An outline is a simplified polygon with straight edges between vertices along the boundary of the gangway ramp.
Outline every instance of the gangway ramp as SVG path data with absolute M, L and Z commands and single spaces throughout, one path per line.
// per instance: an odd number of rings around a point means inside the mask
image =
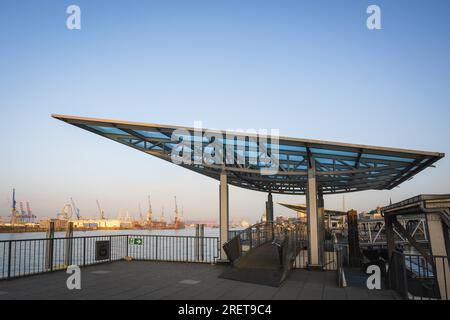
M 278 249 L 276 246 L 270 243 L 266 243 L 257 248 L 243 258 L 238 264 L 233 266 L 219 276 L 222 278 L 272 286 L 278 286 L 281 284 L 283 275 L 283 269 L 280 263 Z
M 298 237 L 299 226 L 295 225 L 280 225 L 269 222 L 252 226 L 243 232 L 237 235 L 224 245 L 224 250 L 233 265 L 219 276 L 222 278 L 278 287 L 283 282 L 291 268 L 299 247 L 296 243 L 300 237 Z

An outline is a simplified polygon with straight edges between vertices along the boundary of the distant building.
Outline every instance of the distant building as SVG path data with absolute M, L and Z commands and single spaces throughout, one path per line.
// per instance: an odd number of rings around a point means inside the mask
M 247 228 L 250 227 L 250 223 L 244 219 L 242 221 L 241 219 L 239 226 L 243 228 Z
M 217 227 L 218 225 L 218 224 L 216 220 L 186 220 L 185 223 L 186 226 L 194 226 L 197 224 L 203 224 L 208 227 Z
M 39 221 L 39 227 L 44 229 L 48 229 L 49 227 L 50 222 L 54 222 L 54 228 L 57 229 L 66 229 L 67 227 L 68 220 L 62 219 L 45 219 Z
M 132 229 L 133 227 L 133 226 L 132 222 L 128 221 L 120 221 L 120 228 L 125 229 Z
M 71 220 L 69 221 L 74 223 L 74 228 L 90 228 L 97 229 L 95 228 L 102 229 L 117 229 L 121 228 L 121 226 L 122 222 L 120 220 L 116 219 L 82 219 L 80 220 Z

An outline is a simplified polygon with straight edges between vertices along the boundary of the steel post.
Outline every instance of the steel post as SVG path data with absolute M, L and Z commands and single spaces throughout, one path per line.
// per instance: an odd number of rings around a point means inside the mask
M 222 171 L 220 175 L 219 197 L 220 205 L 220 260 L 225 261 L 227 260 L 226 254 L 222 246 L 228 241 L 229 225 L 229 203 L 228 199 L 229 193 L 228 189 L 227 174 L 225 171 Z

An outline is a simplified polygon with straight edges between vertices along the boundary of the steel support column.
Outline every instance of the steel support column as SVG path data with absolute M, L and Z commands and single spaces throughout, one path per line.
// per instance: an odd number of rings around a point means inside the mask
M 319 256 L 321 262 L 322 260 L 322 264 L 326 263 L 329 261 L 324 261 L 325 253 L 324 242 L 325 244 L 325 220 L 324 213 L 325 211 L 324 206 L 324 202 L 323 193 L 321 189 L 322 188 L 318 188 L 317 212 L 318 216 L 318 234 Z
M 220 205 L 219 209 L 220 215 L 220 260 L 224 261 L 228 259 L 222 246 L 228 241 L 229 225 L 229 213 L 228 188 L 227 175 L 225 171 L 222 171 L 220 175 L 219 197 Z
M 428 228 L 429 240 L 430 238 L 431 251 L 433 256 L 441 256 L 446 257 L 447 255 L 445 234 L 443 229 L 448 227 L 442 224 L 441 218 L 439 213 L 430 213 L 426 215 Z M 441 298 L 442 299 L 450 300 L 450 272 L 449 263 L 446 258 L 436 258 L 434 262 L 435 264 L 436 277 L 437 277 Z
M 347 212 L 348 237 L 349 251 L 349 263 L 351 267 L 360 267 L 362 258 L 361 253 L 359 242 L 358 218 L 357 210 L 351 210 Z
M 394 250 L 395 250 L 396 246 L 395 245 L 394 232 L 393 227 L 394 229 L 393 223 L 393 219 L 397 219 L 396 218 L 395 216 L 386 215 L 386 213 L 384 217 L 385 223 L 385 229 L 387 245 L 389 262 L 391 258 Z
M 266 202 L 266 221 L 274 221 L 273 204 L 273 200 L 272 195 L 269 191 L 268 198 L 268 199 Z
M 315 162 L 316 161 L 312 160 L 308 169 L 308 179 L 306 200 L 307 202 L 307 212 L 308 230 L 309 250 L 308 255 L 309 261 L 308 268 L 315 269 L 322 269 L 323 265 L 320 253 L 319 234 L 319 220 L 317 206 L 317 186 L 316 175 Z

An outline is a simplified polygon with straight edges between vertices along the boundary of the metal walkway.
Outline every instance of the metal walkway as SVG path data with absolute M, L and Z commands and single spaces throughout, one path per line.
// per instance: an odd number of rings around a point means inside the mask
M 233 267 L 221 274 L 221 278 L 279 287 L 291 269 L 299 248 L 298 243 L 300 239 L 299 234 L 302 229 L 300 224 L 292 224 L 284 225 L 267 222 L 268 223 L 257 224 L 249 228 L 237 235 L 224 245 L 224 249 Z
M 281 284 L 284 272 L 281 263 L 280 265 L 280 260 L 278 248 L 272 243 L 265 243 L 257 248 L 247 255 L 243 257 L 240 262 L 220 275 L 220 277 L 225 279 L 241 281 L 272 286 L 278 287 Z

